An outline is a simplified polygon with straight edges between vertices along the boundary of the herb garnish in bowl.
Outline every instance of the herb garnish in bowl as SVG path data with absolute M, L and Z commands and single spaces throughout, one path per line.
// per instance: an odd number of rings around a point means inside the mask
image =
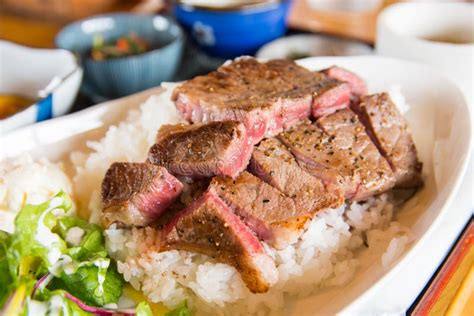
M 100 61 L 109 59 L 141 54 L 146 52 L 150 49 L 150 45 L 136 34 L 132 32 L 126 36 L 120 37 L 112 43 L 105 43 L 103 37 L 99 34 L 94 37 L 93 44 L 92 48 L 90 52 L 90 58 L 96 61 Z

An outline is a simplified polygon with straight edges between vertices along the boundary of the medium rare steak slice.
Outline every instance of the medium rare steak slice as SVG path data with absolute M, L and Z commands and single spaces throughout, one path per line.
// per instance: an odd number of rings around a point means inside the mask
M 294 201 L 263 181 L 251 174 L 244 171 L 239 177 L 234 180 L 227 177 L 216 177 L 211 181 L 210 190 L 214 192 L 228 204 L 242 219 L 257 235 L 261 239 L 278 249 L 282 249 L 297 241 L 302 232 L 303 227 L 307 219 L 311 218 L 312 214 L 296 207 Z
M 204 76 L 200 76 L 186 82 L 176 88 L 173 92 L 172 99 L 184 118 L 192 123 L 201 122 L 205 123 L 215 121 L 236 120 L 244 123 L 253 142 L 257 143 L 265 136 L 272 136 L 310 116 L 312 107 L 316 116 L 327 114 L 348 106 L 350 95 L 350 89 L 349 85 L 330 78 L 320 72 L 312 72 L 288 60 L 272 60 L 262 64 L 253 58 L 240 58 Z
M 278 274 L 274 262 L 266 253 L 262 245 L 252 232 L 214 192 L 210 191 L 204 194 L 176 216 L 163 228 L 164 249 L 178 249 L 205 254 L 219 261 L 234 266 L 251 292 L 258 293 L 266 292 L 278 279 Z
M 331 145 L 335 137 L 331 137 L 315 124 L 308 120 L 297 126 L 291 128 L 276 137 L 289 149 L 296 159 L 300 167 L 320 179 L 325 183 L 333 183 L 337 185 L 341 185 L 346 197 L 348 196 L 348 188 L 342 176 L 334 165 L 330 163 L 330 159 L 334 154 L 335 148 L 338 146 Z M 327 144 L 327 148 L 321 144 Z M 322 149 L 326 150 L 323 153 Z
M 277 138 L 269 138 L 262 141 L 254 150 L 250 165 L 251 172 L 295 201 L 297 209 L 313 214 L 323 209 L 340 207 L 344 201 L 344 193 L 339 185 L 329 182 L 326 183 L 310 174 L 301 168 L 292 153 Z
M 380 193 L 393 187 L 394 181 L 393 173 L 388 163 L 371 141 L 365 130 L 364 126 L 360 123 L 355 113 L 348 109 L 344 109 L 328 116 L 318 119 L 317 124 L 308 122 L 302 124 L 279 135 L 280 140 L 287 145 L 297 158 L 300 165 L 319 178 L 341 184 L 344 189 L 346 198 L 353 200 L 362 200 L 372 195 Z
M 399 187 L 408 188 L 420 186 L 422 183 L 421 173 L 422 165 L 418 160 L 416 148 L 414 143 L 407 123 L 394 104 L 387 93 L 381 93 L 363 97 L 360 103 L 354 107 L 362 122 L 365 126 L 372 139 L 381 152 L 387 159 L 395 174 L 396 184 Z
M 337 66 L 333 66 L 329 68 L 321 71 L 331 78 L 338 80 L 342 82 L 347 82 L 350 86 L 352 94 L 357 97 L 360 97 L 367 94 L 367 88 L 365 82 L 358 76 L 354 73 L 350 71 Z
M 152 163 L 166 167 L 172 174 L 196 178 L 209 177 L 216 175 L 224 175 L 234 177 L 247 167 L 253 147 L 251 142 L 248 137 L 247 132 L 243 124 L 236 121 L 225 121 L 223 122 L 211 122 L 207 124 L 202 124 L 167 126 L 163 127 L 158 134 L 156 144 L 152 146 L 149 152 L 148 159 Z
M 168 173 L 165 168 L 146 163 L 131 163 L 117 162 L 112 164 L 106 173 L 102 183 L 102 200 L 103 204 L 102 219 L 103 224 L 107 227 L 116 222 L 122 226 L 145 226 L 158 219 L 167 208 L 179 195 L 183 187 L 182 183 L 177 179 Z
M 338 84 L 324 92 L 323 90 L 323 94 L 317 92 L 313 95 L 312 112 L 312 116 L 316 118 L 334 113 L 335 111 L 346 108 L 349 106 L 351 98 L 351 90 L 348 84 L 333 80 L 335 81 L 331 81 Z

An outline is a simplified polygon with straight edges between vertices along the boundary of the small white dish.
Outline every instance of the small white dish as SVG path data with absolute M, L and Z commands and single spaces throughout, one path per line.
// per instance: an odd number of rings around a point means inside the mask
M 298 59 L 306 57 L 329 56 L 344 56 L 367 55 L 372 54 L 373 50 L 369 45 L 357 41 L 346 39 L 341 39 L 327 36 L 310 34 L 301 34 L 297 35 L 292 35 L 275 40 L 261 47 L 256 54 L 256 57 L 262 59 L 274 59 L 281 58 Z
M 0 40 L 0 94 L 23 96 L 37 101 L 25 109 L 9 117 L 0 121 L 0 134 L 4 134 L 16 128 L 51 118 L 63 115 L 70 110 L 79 89 L 83 72 L 72 52 L 60 49 L 43 49 L 31 48 L 5 41 Z
M 427 66 L 401 60 L 371 56 L 355 57 L 336 57 L 308 58 L 298 62 L 311 70 L 323 69 L 333 65 L 339 65 L 357 73 L 366 81 L 371 93 L 387 90 L 397 84 L 411 107 L 405 115 L 409 121 L 420 158 L 424 165 L 425 187 L 397 213 L 396 220 L 411 230 L 413 242 L 392 266 L 384 268 L 379 257 L 374 257 L 365 251 L 361 253 L 360 266 L 353 280 L 344 286 L 325 289 L 308 297 L 297 299 L 286 306 L 285 315 L 363 315 L 404 314 L 441 262 L 459 225 L 445 225 L 468 220 L 472 211 L 457 204 L 450 207 L 461 184 L 467 165 L 473 134 L 467 105 L 460 90 L 446 78 Z M 11 157 L 27 152 L 36 157 L 45 157 L 55 161 L 68 161 L 70 152 L 74 150 L 83 150 L 85 142 L 103 137 L 109 126 L 123 120 L 126 112 L 135 109 L 151 95 L 161 93 L 160 87 L 125 98 L 114 100 L 71 115 L 27 127 L 0 138 L 0 147 L 6 148 L 0 156 Z

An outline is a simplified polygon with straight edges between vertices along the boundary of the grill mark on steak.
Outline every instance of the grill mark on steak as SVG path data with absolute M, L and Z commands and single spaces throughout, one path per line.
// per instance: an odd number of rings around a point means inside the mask
M 335 208 L 341 206 L 344 201 L 344 195 L 341 187 L 331 182 L 326 183 L 310 174 L 301 168 L 293 155 L 284 144 L 275 138 L 269 138 L 262 141 L 259 145 L 255 147 L 249 167 L 250 171 L 264 181 L 294 200 L 298 209 L 310 214 L 329 208 Z
M 183 186 L 180 181 L 168 173 L 165 168 L 145 163 L 132 163 L 116 162 L 109 167 L 103 180 L 101 193 L 103 206 L 102 217 L 103 224 L 107 227 L 116 222 L 122 226 L 146 226 L 159 218 L 160 216 L 180 194 Z
M 248 138 L 247 132 L 243 124 L 236 121 L 225 121 L 223 122 L 213 122 L 206 124 L 180 125 L 172 126 L 168 125 L 161 128 L 157 138 L 157 143 L 151 147 L 148 157 L 149 161 L 155 164 L 164 166 L 172 173 L 176 175 L 186 176 L 195 178 L 206 177 L 211 177 L 215 175 L 224 175 L 234 177 L 238 175 L 241 171 L 245 169 L 249 161 L 253 146 L 251 142 Z
M 272 60 L 262 64 L 253 58 L 240 58 L 204 76 L 199 76 L 184 83 L 176 88 L 173 92 L 172 99 L 185 119 L 193 123 L 215 121 L 236 120 L 244 123 L 248 131 L 253 143 L 257 143 L 265 136 L 272 136 L 308 117 L 312 113 L 316 116 L 325 115 L 334 111 L 348 106 L 350 97 L 350 88 L 348 84 L 332 79 L 319 72 L 312 72 L 288 60 Z
M 315 124 L 306 122 L 280 134 L 279 139 L 288 146 L 297 159 L 301 166 L 317 177 L 323 180 L 341 184 L 344 189 L 346 198 L 352 200 L 362 200 L 368 197 L 385 191 L 393 187 L 394 183 L 393 173 L 388 163 L 371 141 L 365 130 L 364 126 L 360 123 L 355 113 L 348 109 L 344 109 L 333 114 L 319 118 Z
M 381 93 L 363 97 L 360 103 L 352 106 L 365 126 L 374 143 L 383 155 L 388 161 L 395 174 L 396 182 L 396 187 L 407 188 L 419 187 L 423 183 L 421 175 L 422 165 L 419 161 L 417 155 L 417 151 L 414 143 L 407 123 L 405 119 L 400 113 L 388 94 L 386 93 Z
M 176 249 L 190 251 L 205 254 L 221 262 L 234 266 L 239 273 L 249 289 L 254 293 L 264 293 L 278 280 L 278 274 L 274 262 L 266 253 L 262 245 L 249 229 L 214 192 L 210 191 L 204 194 L 169 222 L 163 231 L 163 250 Z
M 232 208 L 236 214 L 240 216 L 245 223 L 255 232 L 260 239 L 264 240 L 277 249 L 284 249 L 289 245 L 297 241 L 307 220 L 311 218 L 311 214 L 302 209 L 298 209 L 293 200 L 263 181 L 248 172 L 244 171 L 234 180 L 227 177 L 216 177 L 211 181 L 210 190 L 214 192 Z

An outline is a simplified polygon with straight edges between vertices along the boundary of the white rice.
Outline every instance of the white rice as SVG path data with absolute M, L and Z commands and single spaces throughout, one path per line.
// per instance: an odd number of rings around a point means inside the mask
M 105 231 L 109 254 L 118 260 L 118 270 L 132 286 L 144 292 L 151 301 L 163 303 L 172 308 L 186 299 L 197 315 L 226 315 L 284 313 L 284 305 L 294 297 L 307 296 L 322 287 L 343 285 L 352 279 L 358 265 L 357 252 L 364 248 L 378 254 L 383 265 L 391 265 L 410 242 L 409 231 L 393 221 L 394 207 L 387 193 L 360 204 L 355 203 L 321 213 L 308 223 L 306 230 L 297 243 L 280 251 L 265 245 L 268 252 L 275 260 L 278 271 L 278 282 L 265 294 L 251 294 L 236 270 L 229 265 L 218 263 L 206 256 L 182 251 L 158 252 L 154 245 L 158 238 L 152 228 L 124 230 L 112 227 Z M 153 144 L 157 130 L 163 124 L 180 122 L 179 115 L 170 100 L 170 88 L 164 93 L 150 98 L 137 110 L 133 110 L 124 122 L 110 128 L 102 140 L 88 143 L 90 153 L 73 153 L 71 157 L 77 172 L 73 180 L 76 196 L 84 209 L 90 210 L 90 220 L 97 223 L 101 208 L 100 195 L 101 180 L 110 164 L 116 161 L 144 161 L 149 147 Z
M 40 204 L 54 196 L 58 191 L 62 190 L 73 196 L 72 184 L 60 163 L 54 164 L 45 159 L 40 159 L 36 161 L 29 155 L 24 154 L 13 159 L 7 159 L 0 162 L 0 229 L 12 233 L 14 230 L 14 220 L 17 214 L 25 204 Z
M 279 275 L 279 281 L 265 294 L 252 294 L 246 287 L 237 271 L 229 265 L 218 263 L 206 256 L 182 251 L 157 252 L 155 245 L 159 237 L 152 228 L 134 229 L 119 229 L 112 227 L 105 232 L 109 252 L 118 262 L 118 270 L 132 286 L 143 291 L 151 301 L 164 303 L 167 307 L 173 307 L 186 299 L 197 315 L 217 315 L 284 314 L 284 307 L 288 301 L 296 297 L 307 296 L 322 287 L 343 285 L 351 280 L 358 266 L 357 251 L 365 247 L 374 252 L 382 254 L 387 249 L 381 258 L 383 265 L 389 265 L 402 253 L 409 241 L 407 230 L 392 220 L 393 212 L 393 204 L 388 201 L 389 194 L 384 194 L 363 204 L 354 203 L 341 208 L 328 210 L 318 215 L 307 225 L 307 229 L 296 244 L 279 251 L 265 245 L 268 252 L 275 260 Z

